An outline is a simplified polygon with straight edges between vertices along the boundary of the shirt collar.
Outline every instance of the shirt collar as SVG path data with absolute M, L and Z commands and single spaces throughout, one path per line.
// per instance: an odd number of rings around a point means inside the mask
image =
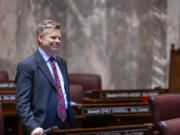
M 38 49 L 39 51 L 46 63 L 49 61 L 50 56 L 46 53 L 45 53 L 44 49 L 43 51 L 40 47 Z M 53 56 L 55 61 L 56 61 L 56 57 L 54 56 Z

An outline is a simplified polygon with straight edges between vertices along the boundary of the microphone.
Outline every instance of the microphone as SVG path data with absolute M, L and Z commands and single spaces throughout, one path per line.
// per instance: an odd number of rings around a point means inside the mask
M 58 129 L 58 127 L 57 126 L 53 126 L 53 127 L 45 129 L 44 131 L 43 129 L 43 133 L 40 134 L 43 135 L 49 133 L 53 130 Z

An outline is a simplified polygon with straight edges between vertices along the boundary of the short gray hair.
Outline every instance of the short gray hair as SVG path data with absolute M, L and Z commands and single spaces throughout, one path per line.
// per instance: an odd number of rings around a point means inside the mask
M 36 34 L 38 35 L 42 33 L 43 34 L 46 28 L 47 30 L 47 28 L 60 29 L 61 28 L 60 23 L 52 20 L 46 19 L 48 20 L 42 20 L 38 25 L 36 30 Z

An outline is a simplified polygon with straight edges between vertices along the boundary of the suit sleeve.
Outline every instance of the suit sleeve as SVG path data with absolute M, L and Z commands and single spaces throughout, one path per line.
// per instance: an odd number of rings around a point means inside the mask
M 21 64 L 20 63 L 17 67 L 17 72 L 15 81 L 16 83 L 16 94 L 15 101 L 16 109 L 20 117 L 23 124 L 26 128 L 29 133 L 36 128 L 39 127 L 39 126 L 36 121 L 32 111 L 31 109 L 32 91 L 32 84 L 33 72 L 29 70 L 27 69 L 29 68 L 25 68 L 25 65 Z

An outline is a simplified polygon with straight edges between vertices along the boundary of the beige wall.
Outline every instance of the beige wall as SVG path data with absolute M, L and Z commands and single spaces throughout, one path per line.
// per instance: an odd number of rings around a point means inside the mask
M 152 0 L 145 1 L 143 0 L 92 0 L 88 1 L 80 0 L 25 0 L 0 0 L 0 69 L 4 69 L 8 70 L 11 79 L 14 79 L 17 63 L 30 55 L 37 49 L 36 38 L 34 33 L 36 24 L 42 19 L 49 18 L 61 21 L 63 28 L 63 45 L 57 54 L 67 60 L 69 72 L 96 73 L 101 75 L 104 89 L 110 88 L 114 89 L 131 88 L 151 88 L 158 86 L 167 87 L 169 62 L 169 54 L 170 44 L 173 43 L 179 45 L 179 30 L 180 32 L 179 23 L 179 4 L 180 4 L 179 0 Z

